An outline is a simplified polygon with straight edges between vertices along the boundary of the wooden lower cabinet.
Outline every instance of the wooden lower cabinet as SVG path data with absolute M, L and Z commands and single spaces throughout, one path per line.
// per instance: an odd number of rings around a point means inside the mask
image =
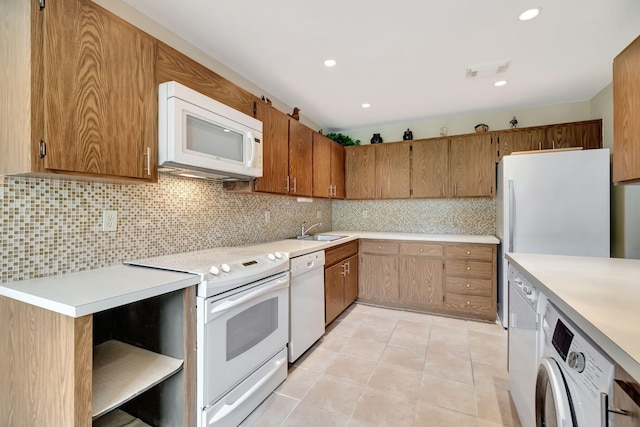
M 353 241 L 325 250 L 325 324 L 329 324 L 341 313 L 358 298 L 358 241 Z
M 423 308 L 427 308 L 437 306 L 441 306 L 443 301 L 443 261 L 440 259 L 435 259 L 417 256 L 399 256 L 399 297 L 408 307 Z
M 497 278 L 495 245 L 487 244 L 450 243 L 382 240 L 362 240 L 360 250 L 359 300 L 368 303 L 482 320 L 495 321 L 496 315 L 496 282 Z
M 617 414 L 613 414 L 613 424 L 616 427 L 640 427 L 640 385 L 624 370 L 619 365 L 615 365 L 615 377 L 613 387 L 613 399 L 609 401 L 609 407 L 621 409 L 627 412 L 627 415 Z

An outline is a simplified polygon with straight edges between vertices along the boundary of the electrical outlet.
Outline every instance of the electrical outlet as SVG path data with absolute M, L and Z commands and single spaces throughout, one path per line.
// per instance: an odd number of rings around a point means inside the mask
M 317 212 L 317 219 L 321 219 L 322 213 L 319 209 Z
M 103 231 L 116 231 L 117 227 L 117 211 L 116 211 L 107 210 L 103 211 L 103 228 L 102 226 Z
M 270 211 L 265 211 L 264 215 L 265 223 L 271 222 L 270 221 Z
M 362 217 L 365 219 L 369 218 L 368 217 L 368 211 L 362 211 Z

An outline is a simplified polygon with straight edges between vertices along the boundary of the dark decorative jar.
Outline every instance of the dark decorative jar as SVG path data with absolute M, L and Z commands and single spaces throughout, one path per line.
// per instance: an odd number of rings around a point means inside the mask
M 372 143 L 370 144 L 375 144 L 382 143 L 383 141 L 382 136 L 381 138 L 380 133 L 374 133 L 373 136 L 370 141 Z
M 413 140 L 413 136 L 412 131 L 411 132 L 408 128 L 404 133 L 403 136 L 403 140 Z

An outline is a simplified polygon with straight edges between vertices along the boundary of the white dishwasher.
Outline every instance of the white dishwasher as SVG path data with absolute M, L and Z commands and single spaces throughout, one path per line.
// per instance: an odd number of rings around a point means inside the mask
M 323 250 L 290 259 L 291 280 L 290 285 L 290 305 L 289 337 L 288 350 L 290 363 L 295 361 L 325 333 L 324 298 L 324 270 L 325 258 Z

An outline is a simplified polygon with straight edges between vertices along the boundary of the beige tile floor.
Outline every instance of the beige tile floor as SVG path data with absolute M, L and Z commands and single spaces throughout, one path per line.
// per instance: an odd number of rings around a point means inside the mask
M 520 426 L 508 389 L 508 375 L 506 369 L 507 333 L 498 325 L 354 304 L 329 327 L 324 337 L 290 367 L 288 379 L 273 393 L 242 423 L 242 427 L 257 426 L 325 427 L 342 426 L 487 427 Z

